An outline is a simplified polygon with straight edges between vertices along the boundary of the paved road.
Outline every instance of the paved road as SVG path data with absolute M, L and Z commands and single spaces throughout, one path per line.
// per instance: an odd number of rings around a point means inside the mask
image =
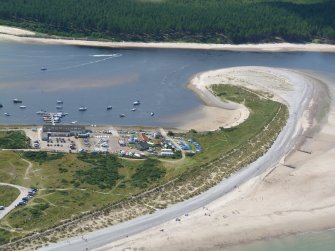
M 0 186 L 10 186 L 18 189 L 20 192 L 19 196 L 17 198 L 12 204 L 5 208 L 5 210 L 0 210 L 0 220 L 12 210 L 14 209 L 16 204 L 18 204 L 18 202 L 22 200 L 23 197 L 27 196 L 27 195 L 30 190 L 31 189 L 20 186 L 7 183 L 0 183 Z
M 306 84 L 303 89 L 299 90 L 299 96 L 297 93 L 293 104 L 289 107 L 290 115 L 286 125 L 272 146 L 267 153 L 251 164 L 217 185 L 203 193 L 186 201 L 174 205 L 166 209 L 157 211 L 153 214 L 147 215 L 107 228 L 89 233 L 84 236 L 88 241 L 83 240 L 81 236 L 73 238 L 41 248 L 41 250 L 48 251 L 60 251 L 67 250 L 76 251 L 98 249 L 107 244 L 126 237 L 143 231 L 178 217 L 202 207 L 232 191 L 235 187 L 240 185 L 252 178 L 262 173 L 266 170 L 273 167 L 280 162 L 285 155 L 294 148 L 296 140 L 301 134 L 301 128 L 297 126 L 299 121 L 308 105 L 313 88 L 312 84 Z

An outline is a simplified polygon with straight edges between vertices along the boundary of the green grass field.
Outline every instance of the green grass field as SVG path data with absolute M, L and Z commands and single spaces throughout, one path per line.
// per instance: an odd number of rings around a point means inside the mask
M 53 153 L 34 155 L 23 153 L 0 152 L 0 180 L 3 182 L 11 182 L 28 187 L 35 187 L 39 188 L 39 192 L 26 206 L 17 208 L 14 210 L 0 222 L 0 228 L 11 229 L 16 229 L 16 234 L 20 235 L 22 231 L 40 231 L 51 227 L 58 224 L 62 220 L 68 219 L 81 213 L 97 209 L 127 198 L 161 182 L 160 177 L 164 176 L 164 169 L 160 161 L 149 159 L 143 162 L 137 162 L 120 159 L 113 155 L 87 154 L 77 154 L 63 154 L 59 157 L 52 157 Z M 29 156 L 30 160 L 35 158 L 32 168 L 27 175 L 26 171 L 28 164 L 20 160 L 21 156 Z M 142 164 L 151 162 L 150 176 Z
M 30 146 L 30 139 L 27 137 L 25 135 L 23 131 L 0 131 L 0 149 L 22 149 L 29 148 Z
M 3 206 L 8 206 L 17 198 L 20 193 L 18 189 L 13 187 L 7 186 L 0 186 L 0 205 Z

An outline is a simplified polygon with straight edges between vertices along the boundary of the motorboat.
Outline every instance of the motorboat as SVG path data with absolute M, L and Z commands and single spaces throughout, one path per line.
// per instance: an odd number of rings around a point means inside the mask
M 56 103 L 59 104 L 63 104 L 63 101 L 61 100 L 57 100 Z
M 10 114 L 6 112 L 3 114 L 6 116 L 10 116 Z
M 59 105 L 55 107 L 57 108 L 55 109 L 59 110 L 63 109 L 63 106 Z
M 112 108 L 112 106 L 107 106 L 107 110 L 111 110 Z
M 138 100 L 136 101 L 135 102 L 134 100 L 133 105 L 137 106 L 135 105 L 140 105 L 140 101 Z
M 136 108 L 132 108 L 131 111 L 134 111 L 132 112 L 136 111 Z
M 19 106 L 19 108 L 24 109 L 28 107 L 26 106 L 23 105 Z
M 72 121 L 71 124 L 77 124 L 79 122 L 77 121 Z
M 150 116 L 154 116 L 154 112 L 152 112 L 151 111 Z
M 0 104 L 0 108 L 4 107 L 2 106 L 4 105 Z
M 126 114 L 120 114 L 119 117 L 121 117 L 121 118 L 126 116 L 124 115 Z
M 77 110 L 82 111 L 86 111 L 87 109 L 87 107 L 82 107 L 84 106 L 81 107 Z
M 13 103 L 15 104 L 22 103 L 22 100 L 17 99 L 16 97 L 14 100 L 13 98 Z
M 39 69 L 42 71 L 46 71 L 48 69 L 44 66 Z

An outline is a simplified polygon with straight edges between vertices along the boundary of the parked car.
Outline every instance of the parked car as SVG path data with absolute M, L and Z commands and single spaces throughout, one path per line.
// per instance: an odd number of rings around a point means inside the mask
M 16 207 L 21 206 L 27 205 L 26 204 L 26 202 L 22 200 L 22 201 L 19 202 L 16 206 Z
M 0 210 L 4 210 L 6 208 L 4 206 L 0 206 Z

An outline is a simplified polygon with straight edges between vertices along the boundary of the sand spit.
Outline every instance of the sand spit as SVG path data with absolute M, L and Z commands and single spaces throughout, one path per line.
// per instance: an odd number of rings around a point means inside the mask
M 116 42 L 94 41 L 59 38 L 55 36 L 52 38 L 46 38 L 38 37 L 38 34 L 26 30 L 4 26 L 0 26 L 0 40 L 5 40 L 29 43 L 59 44 L 70 45 L 99 47 L 120 48 L 151 48 L 174 49 L 192 49 L 215 50 L 238 51 L 273 52 L 298 51 L 321 52 L 335 52 L 335 45 L 325 44 L 316 44 L 312 43 L 304 44 L 280 43 L 252 44 L 242 44 L 238 45 L 228 44 L 209 44 L 174 42 Z
M 335 150 L 335 109 L 332 95 L 330 111 L 325 120 L 316 119 L 316 115 L 327 110 L 327 93 L 334 94 L 334 90 L 329 91 L 324 84 L 308 74 L 281 69 L 274 69 L 259 67 L 243 67 L 213 71 L 206 74 L 212 76 L 213 81 L 224 81 L 229 78 L 230 83 L 241 85 L 274 94 L 274 98 L 284 101 L 289 106 L 290 116 L 285 131 L 289 126 L 293 132 L 291 144 L 281 146 L 280 149 L 270 149 L 268 154 L 274 154 L 283 148 L 287 148 L 286 154 L 279 163 L 262 174 L 251 179 L 227 195 L 201 208 L 180 217 L 181 221 L 172 220 L 143 232 L 117 241 L 95 250 L 206 250 L 219 250 L 228 245 L 295 233 L 331 228 L 335 226 L 335 185 L 333 181 L 335 177 L 335 170 L 332 163 Z
M 248 118 L 250 113 L 246 106 L 232 102 L 224 102 L 209 91 L 211 85 L 216 83 L 211 74 L 211 72 L 205 72 L 196 75 L 191 79 L 187 87 L 194 92 L 203 102 L 205 106 L 198 107 L 193 110 L 167 119 L 167 121 L 179 124 L 176 129 L 187 130 L 194 129 L 198 131 L 213 131 L 218 129 L 221 127 L 228 128 L 236 126 L 244 122 Z M 226 85 L 229 82 L 219 82 Z

